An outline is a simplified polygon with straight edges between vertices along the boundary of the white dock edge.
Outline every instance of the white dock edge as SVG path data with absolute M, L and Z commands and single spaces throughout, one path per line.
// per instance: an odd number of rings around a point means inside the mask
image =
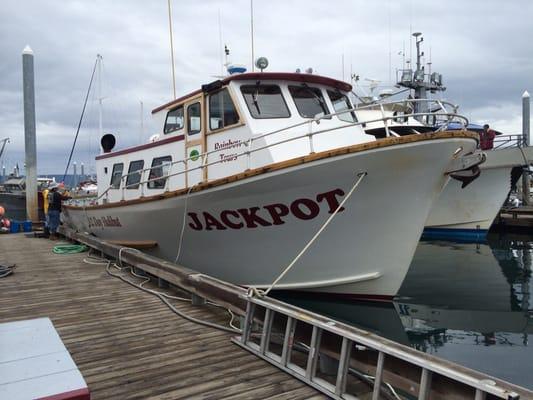
M 50 400 L 90 400 L 90 393 L 85 381 L 58 334 L 49 318 L 34 319 L 0 324 L 0 399 L 21 400 L 33 399 Z

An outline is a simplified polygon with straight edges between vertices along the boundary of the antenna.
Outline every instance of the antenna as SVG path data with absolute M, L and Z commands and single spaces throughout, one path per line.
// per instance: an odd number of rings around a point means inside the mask
M 412 30 L 413 22 L 413 1 L 415 0 L 411 0 L 410 3 L 410 14 L 409 29 L 410 33 L 409 54 L 409 59 L 411 62 L 413 58 L 412 51 L 412 40 L 413 28 Z
M 223 56 L 222 37 L 222 31 L 221 16 L 220 7 L 218 10 L 218 15 L 219 35 L 219 47 L 220 67 L 220 75 L 223 76 L 224 74 L 224 67 Z
M 432 50 L 430 46 L 429 58 L 429 62 L 427 63 L 428 67 L 428 74 L 431 75 L 432 58 Z
M 255 61 L 254 50 L 254 23 L 253 18 L 254 14 L 253 9 L 253 0 L 250 0 L 250 10 L 251 30 L 251 54 L 252 60 L 251 65 L 252 65 L 251 69 L 253 73 L 254 71 L 254 65 Z
M 345 66 L 344 53 L 342 53 L 342 81 L 344 81 L 345 77 Z
M 225 43 L 224 48 L 225 58 L 225 62 L 224 66 L 226 66 L 226 68 L 229 64 L 229 59 L 230 51 L 227 45 Z
M 403 41 L 402 59 L 403 69 L 406 69 L 406 63 L 405 46 L 405 41 Z
M 171 62 L 172 74 L 173 96 L 174 100 L 176 97 L 176 92 L 175 71 L 174 55 L 173 42 L 172 22 L 171 13 L 171 5 L 170 1 L 172 0 L 167 0 L 168 6 L 169 27 L 169 31 L 171 52 Z
M 10 142 L 10 138 L 6 138 L 0 140 L 0 142 L 2 145 L 0 149 L 0 157 L 1 157 L 4 151 L 6 144 Z
M 389 85 L 392 85 L 392 67 L 391 46 L 391 1 L 389 0 L 388 3 L 388 52 L 389 72 Z
M 141 99 L 140 104 L 140 138 L 139 142 L 142 143 L 142 139 L 144 135 L 144 127 L 143 108 L 143 102 Z
M 350 82 L 353 78 L 353 69 L 352 54 L 350 54 Z

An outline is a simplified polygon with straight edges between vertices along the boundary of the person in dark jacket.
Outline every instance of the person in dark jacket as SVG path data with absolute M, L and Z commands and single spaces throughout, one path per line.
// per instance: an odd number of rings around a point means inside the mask
M 60 220 L 61 206 L 61 202 L 70 198 L 62 195 L 58 190 L 59 184 L 52 184 L 49 188 L 49 193 L 48 195 L 49 199 L 48 216 L 48 226 L 50 233 L 50 239 L 55 241 L 58 237 L 57 234 L 57 230 L 60 224 Z

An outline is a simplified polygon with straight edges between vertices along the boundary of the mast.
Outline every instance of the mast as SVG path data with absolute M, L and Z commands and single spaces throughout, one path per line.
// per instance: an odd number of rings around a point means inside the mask
M 222 38 L 222 31 L 221 16 L 220 7 L 218 10 L 218 18 L 219 38 L 219 46 L 220 66 L 220 76 L 224 76 L 224 64 L 223 57 Z
M 1 140 L 0 141 L 2 144 L 1 148 L 0 149 L 0 160 L 4 152 L 6 144 L 9 142 L 9 138 L 5 138 Z M 1 181 L 2 183 L 5 181 L 6 169 L 5 163 L 3 163 L 2 166 L 2 177 Z
M 0 158 L 1 158 L 5 149 L 6 144 L 9 143 L 10 139 L 9 138 L 5 138 L 0 140 L 1 145 L 0 152 Z
M 99 115 L 99 137 L 101 138 L 103 135 L 103 108 L 102 85 L 101 79 L 102 75 L 102 63 L 103 57 L 99 54 L 97 54 L 98 76 L 97 74 L 98 88 L 98 93 Z
M 172 20 L 171 15 L 171 5 L 170 0 L 167 1 L 168 5 L 169 29 L 170 41 L 171 59 L 172 77 L 173 95 L 173 99 L 177 98 L 176 97 L 176 91 L 175 70 L 174 54 L 173 43 Z
M 254 71 L 255 60 L 254 57 L 254 28 L 253 13 L 254 15 L 253 8 L 253 0 L 250 0 L 250 8 L 251 28 L 251 58 L 252 56 L 251 65 L 251 69 L 253 73 Z
M 423 41 L 422 32 L 416 32 L 411 35 L 415 38 L 416 48 L 416 70 L 414 71 L 410 68 L 401 69 L 401 76 L 398 85 L 404 87 L 414 90 L 414 99 L 428 100 L 427 92 L 435 93 L 437 91 L 444 91 L 447 89 L 442 84 L 442 75 L 435 72 L 425 73 L 425 69 L 422 63 L 422 59 L 424 53 L 421 49 L 421 44 Z M 424 101 L 414 103 L 414 113 L 428 113 L 429 111 L 428 103 Z M 424 119 L 422 115 L 415 118 L 421 121 Z M 431 67 L 431 60 L 429 64 Z
M 142 139 L 144 136 L 144 122 L 143 113 L 144 113 L 143 109 L 144 107 L 142 99 L 140 102 L 140 138 L 139 142 L 142 143 Z

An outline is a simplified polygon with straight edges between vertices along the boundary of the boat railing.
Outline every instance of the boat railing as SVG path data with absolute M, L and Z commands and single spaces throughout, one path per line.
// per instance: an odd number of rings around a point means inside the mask
M 494 141 L 494 145 L 493 149 L 499 149 L 512 148 L 528 146 L 526 142 L 523 135 L 518 135 L 500 135 L 495 137 Z
M 383 122 L 389 136 L 400 136 L 387 129 L 393 121 L 397 120 L 398 116 L 392 115 L 386 115 L 384 108 L 381 117 L 368 119 L 363 121 L 348 122 L 332 127 L 317 130 L 313 130 L 314 125 L 319 125 L 324 120 L 329 120 L 335 116 L 350 114 L 365 107 L 355 107 L 341 110 L 337 112 L 324 115 L 319 115 L 314 118 L 252 137 L 242 143 L 247 149 L 234 155 L 235 158 L 246 157 L 246 167 L 243 172 L 251 169 L 252 163 L 252 155 L 260 151 L 308 137 L 309 147 L 308 155 L 315 152 L 313 140 L 314 136 L 356 126 L 364 127 L 368 124 Z M 93 204 L 103 198 L 106 203 L 109 199 L 109 194 L 111 190 L 121 189 L 121 200 L 125 200 L 125 193 L 126 189 L 140 186 L 142 198 L 144 196 L 145 188 L 152 182 L 165 180 L 164 190 L 169 192 L 169 178 L 189 173 L 199 169 L 203 171 L 208 167 L 226 162 L 225 160 L 218 159 L 208 162 L 209 156 L 218 153 L 223 149 L 209 151 L 182 159 L 126 173 L 120 177 L 120 185 L 111 184 L 98 196 L 89 201 Z M 281 139 L 273 143 L 253 146 L 255 142 L 277 134 L 283 133 L 307 125 L 307 127 L 302 134 Z M 468 118 L 445 109 L 439 114 L 450 122 L 452 121 L 460 123 L 465 128 L 468 124 Z M 432 112 L 410 113 L 408 117 L 421 118 L 434 115 L 433 111 Z M 166 174 L 159 175 L 150 177 L 150 172 L 155 169 L 160 169 L 167 168 Z M 127 185 L 127 177 L 140 174 L 140 180 Z M 198 160 L 201 159 L 201 164 L 189 168 L 189 164 Z M 448 124 L 444 124 L 435 129 L 441 131 L 447 129 Z M 176 171 L 177 165 L 183 165 L 183 169 Z M 398 101 L 384 104 L 401 103 L 406 101 Z M 189 185 L 183 188 L 188 189 Z M 148 175 L 148 179 L 144 178 Z
M 383 118 L 387 116 L 386 112 L 393 112 L 394 117 L 392 121 L 400 124 L 409 122 L 409 118 L 413 118 L 422 126 L 438 126 L 438 130 L 447 129 L 450 123 L 455 122 L 462 124 L 461 117 L 457 112 L 459 106 L 447 101 L 438 99 L 405 99 L 401 100 L 393 100 L 391 101 L 383 100 L 370 103 L 365 103 L 356 107 L 356 111 L 362 111 L 379 109 Z M 389 119 L 384 119 L 384 126 L 387 136 L 391 136 Z M 415 113 L 416 105 L 425 106 L 429 111 L 422 113 Z M 394 106 L 402 106 L 410 110 L 399 115 L 399 110 L 394 110 Z M 426 120 L 424 124 L 424 117 Z

